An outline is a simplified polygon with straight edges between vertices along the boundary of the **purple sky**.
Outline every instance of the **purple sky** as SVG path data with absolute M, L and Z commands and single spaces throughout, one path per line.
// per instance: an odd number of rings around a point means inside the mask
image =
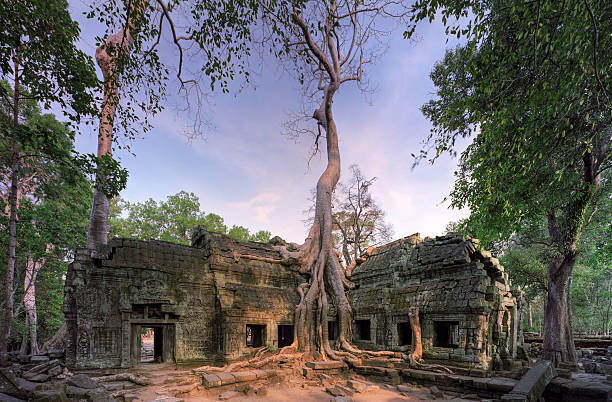
M 310 139 L 305 137 L 297 142 L 282 135 L 282 125 L 289 113 L 299 109 L 301 92 L 298 83 L 287 75 L 275 59 L 265 59 L 261 73 L 255 75 L 252 85 L 240 92 L 227 95 L 215 93 L 207 113 L 215 128 L 203 138 L 188 142 L 182 134 L 189 121 L 189 116 L 174 111 L 172 105 L 153 120 L 153 130 L 143 139 L 134 141 L 131 146 L 136 157 L 121 151 L 115 154 L 130 172 L 128 187 L 120 195 L 128 201 L 142 201 L 150 197 L 160 200 L 181 190 L 195 193 L 199 197 L 203 211 L 220 214 L 228 225 L 243 225 L 253 231 L 265 229 L 290 241 L 301 243 L 306 235 L 303 211 L 308 208 L 308 197 L 324 167 L 325 155 L 315 156 L 308 167 Z M 447 44 L 441 24 L 420 24 L 418 31 L 420 39 L 415 43 L 403 40 L 401 28 L 391 37 L 388 52 L 367 72 L 375 92 L 365 97 L 351 84 L 342 87 L 335 97 L 334 107 L 338 130 L 344 178 L 351 164 L 357 163 L 366 177 L 377 176 L 377 181 L 370 191 L 387 214 L 387 221 L 393 225 L 396 238 L 417 232 L 431 236 L 443 233 L 447 222 L 467 216 L 467 211 L 450 210 L 443 199 L 451 191 L 456 160 L 443 156 L 433 166 L 426 162 L 412 170 L 412 153 L 417 153 L 431 127 L 418 108 L 431 97 L 433 86 L 428 75 L 434 64 L 454 42 Z M 102 35 L 102 27 L 81 16 L 87 5 L 82 2 L 71 1 L 71 14 L 81 24 L 82 34 L 80 45 L 88 54 L 95 55 L 95 35 Z M 94 153 L 96 148 L 95 132 L 91 131 L 78 137 L 77 147 L 81 152 Z M 175 83 L 168 83 L 168 93 L 176 93 Z

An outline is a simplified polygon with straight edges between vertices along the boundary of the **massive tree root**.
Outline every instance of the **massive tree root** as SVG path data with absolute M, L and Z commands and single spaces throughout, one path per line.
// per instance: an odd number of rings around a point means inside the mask
M 315 216 L 308 236 L 299 251 L 290 252 L 284 247 L 277 247 L 281 260 L 255 256 L 235 255 L 235 259 L 243 257 L 270 262 L 280 262 L 287 265 L 297 265 L 300 273 L 309 275 L 309 280 L 298 286 L 300 301 L 296 308 L 294 327 L 294 341 L 291 346 L 282 350 L 280 354 L 262 359 L 257 357 L 245 362 L 236 363 L 223 370 L 233 370 L 241 367 L 258 365 L 280 359 L 290 349 L 292 353 L 286 356 L 296 357 L 295 351 L 307 359 L 344 361 L 350 366 L 360 365 L 360 358 L 375 357 L 403 358 L 416 368 L 443 370 L 442 366 L 425 365 L 421 363 L 422 357 L 421 332 L 418 316 L 418 309 L 411 310 L 410 321 L 417 340 L 414 352 L 409 356 L 390 351 L 372 351 L 360 350 L 351 344 L 352 334 L 352 309 L 346 293 L 353 285 L 346 276 L 345 272 L 333 247 L 331 197 L 340 176 L 340 158 L 336 125 L 333 119 L 331 108 L 332 98 L 339 85 L 332 82 L 327 86 L 324 99 L 320 107 L 313 116 L 326 133 L 328 164 L 317 183 L 316 192 Z M 336 312 L 339 332 L 334 349 L 330 344 L 327 325 L 330 297 Z

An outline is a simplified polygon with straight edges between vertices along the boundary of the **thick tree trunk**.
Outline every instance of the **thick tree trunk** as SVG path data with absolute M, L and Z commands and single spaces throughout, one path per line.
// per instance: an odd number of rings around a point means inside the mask
M 325 128 L 327 147 L 327 167 L 319 179 L 317 185 L 314 222 L 307 239 L 300 252 L 300 259 L 304 271 L 311 273 L 308 289 L 296 309 L 296 339 L 298 350 L 312 355 L 316 358 L 323 356 L 338 357 L 339 352 L 331 350 L 327 330 L 327 317 L 329 309 L 328 292 L 336 309 L 339 327 L 338 344 L 343 349 L 355 350 L 349 343 L 352 337 L 352 310 L 344 289 L 346 281 L 341 265 L 333 249 L 332 236 L 332 223 L 331 196 L 340 177 L 340 158 L 337 131 L 331 109 L 334 94 L 339 84 L 332 83 L 327 88 L 322 106 L 315 114 L 318 123 Z
M 575 362 L 576 358 L 575 350 L 567 342 L 573 339 L 570 332 L 572 331 L 568 313 L 566 287 L 569 276 L 576 262 L 576 255 L 564 256 L 559 255 L 549 266 L 547 275 L 548 279 L 548 296 L 545 310 L 544 319 L 543 349 L 542 358 L 550 361 L 556 365 L 560 362 L 566 361 Z
M 104 47 L 98 47 L 96 51 L 96 60 L 104 75 L 105 83 L 104 101 L 100 119 L 97 154 L 99 158 L 112 156 L 112 144 L 113 126 L 117 105 L 119 101 L 118 96 L 119 76 L 118 60 L 126 55 L 133 41 L 130 32 L 131 21 L 129 21 L 127 29 L 109 37 L 106 41 Z M 92 249 L 98 246 L 107 244 L 108 238 L 107 226 L 110 209 L 110 201 L 104 193 L 98 187 L 94 191 L 93 201 L 87 240 L 87 248 Z

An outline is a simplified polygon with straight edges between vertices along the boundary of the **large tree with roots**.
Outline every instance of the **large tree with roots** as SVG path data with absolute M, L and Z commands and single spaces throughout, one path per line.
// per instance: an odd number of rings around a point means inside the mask
M 364 84 L 364 68 L 371 63 L 385 50 L 383 43 L 393 24 L 403 22 L 407 10 L 401 2 L 386 0 L 353 1 L 349 0 L 313 1 L 264 3 L 262 12 L 265 24 L 277 38 L 281 45 L 279 55 L 290 60 L 291 68 L 305 88 L 305 92 L 314 103 L 310 121 L 317 125 L 311 131 L 315 137 L 315 150 L 319 150 L 319 141 L 326 140 L 327 166 L 317 182 L 314 219 L 308 235 L 298 252 L 290 253 L 281 249 L 284 259 L 292 259 L 299 264 L 301 273 L 309 275 L 309 280 L 298 287 L 301 299 L 296 309 L 294 346 L 299 351 L 317 358 L 327 358 L 349 360 L 363 353 L 351 345 L 352 335 L 352 310 L 346 292 L 352 285 L 347 277 L 333 246 L 332 194 L 339 180 L 341 166 L 337 127 L 333 112 L 334 97 L 342 86 L 355 83 L 362 89 Z M 335 351 L 330 345 L 328 333 L 327 318 L 331 302 L 335 308 L 339 330 Z
M 462 154 L 451 199 L 454 207 L 469 207 L 472 213 L 466 224 L 483 240 L 503 240 L 515 232 L 529 238 L 527 227 L 545 227 L 546 231 L 534 239 L 545 251 L 547 294 L 544 323 L 543 358 L 556 363 L 576 360 L 567 288 L 581 249 L 580 238 L 597 211 L 600 197 L 608 197 L 602 184 L 604 173 L 612 167 L 612 69 L 612 2 L 577 0 L 564 1 L 468 2 L 457 0 L 420 0 L 415 3 L 415 18 L 433 17 L 440 11 L 446 21 L 457 20 L 447 25 L 449 32 L 466 36 L 466 44 L 449 51 L 433 70 L 431 77 L 437 89 L 436 96 L 423 107 L 423 112 L 432 122 L 433 128 L 429 138 L 431 148 L 422 150 L 421 157 L 428 157 L 432 151 L 434 161 L 443 152 L 454 153 L 456 138 L 473 136 L 473 141 Z
M 99 167 L 86 246 L 91 249 L 107 243 L 110 206 L 109 198 L 122 188 L 108 188 L 109 185 L 125 184 L 125 177 L 109 177 L 109 172 L 119 172 L 117 164 L 112 158 L 113 146 L 129 146 L 129 141 L 151 128 L 147 117 L 159 112 L 166 97 L 166 85 L 174 70 L 174 79 L 178 83 L 179 109 L 189 114 L 194 123 L 185 132 L 193 136 L 199 136 L 209 124 L 202 109 L 209 91 L 206 82 L 210 89 L 220 88 L 224 92 L 229 91 L 229 83 L 237 74 L 248 78 L 243 56 L 249 56 L 250 27 L 256 15 L 256 3 L 242 0 L 197 1 L 175 0 L 124 0 L 120 1 L 102 1 L 93 6 L 87 17 L 97 19 L 107 27 L 96 51 L 96 60 L 104 79 L 104 97 L 101 109 L 98 139 L 97 160 Z M 174 49 L 176 59 L 164 60 L 159 49 L 163 47 L 162 37 L 167 37 Z M 185 60 L 191 60 L 198 68 L 184 68 Z M 119 142 L 120 137 L 128 140 Z

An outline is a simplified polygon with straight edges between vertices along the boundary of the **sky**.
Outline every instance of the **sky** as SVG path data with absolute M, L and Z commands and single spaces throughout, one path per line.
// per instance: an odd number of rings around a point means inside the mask
M 305 137 L 295 140 L 283 135 L 283 123 L 300 108 L 302 91 L 295 79 L 285 72 L 278 60 L 266 57 L 248 87 L 241 90 L 236 84 L 228 94 L 214 93 L 206 112 L 214 127 L 202 138 L 188 140 L 184 135 L 185 127 L 190 125 L 190 116 L 175 110 L 171 95 L 166 109 L 152 120 L 153 129 L 131 144 L 131 153 L 119 151 L 114 154 L 129 172 L 128 186 L 120 195 L 127 201 L 161 200 L 182 190 L 198 195 L 202 211 L 216 213 L 224 218 L 227 225 L 243 225 L 251 231 L 266 230 L 289 241 L 302 243 L 306 235 L 305 212 L 309 206 L 308 198 L 325 166 L 325 154 L 320 154 L 308 162 L 313 139 Z M 452 189 L 457 160 L 444 155 L 432 165 L 424 161 L 414 168 L 411 154 L 420 151 L 431 127 L 419 107 L 433 96 L 434 88 L 428 75 L 434 65 L 455 42 L 447 43 L 441 23 L 419 24 L 417 42 L 404 40 L 400 28 L 390 37 L 387 51 L 367 72 L 373 92 L 364 96 L 355 85 L 343 85 L 335 97 L 334 106 L 342 164 L 342 180 L 349 178 L 349 166 L 356 163 L 366 177 L 377 177 L 370 193 L 386 213 L 386 221 L 394 227 L 395 239 L 418 232 L 424 237 L 443 234 L 447 224 L 467 216 L 469 211 L 449 209 L 449 203 L 443 201 Z M 81 15 L 88 7 L 85 1 L 70 1 L 71 14 L 80 24 L 82 32 L 79 46 L 88 54 L 95 56 L 95 37 L 103 34 L 103 27 Z M 77 137 L 76 150 L 86 153 L 96 153 L 96 133 L 91 130 Z M 170 81 L 166 90 L 171 94 L 179 89 Z M 456 148 L 460 151 L 468 144 L 464 140 Z M 169 49 L 161 56 L 174 57 Z M 191 60 L 187 66 L 196 66 L 197 60 Z

